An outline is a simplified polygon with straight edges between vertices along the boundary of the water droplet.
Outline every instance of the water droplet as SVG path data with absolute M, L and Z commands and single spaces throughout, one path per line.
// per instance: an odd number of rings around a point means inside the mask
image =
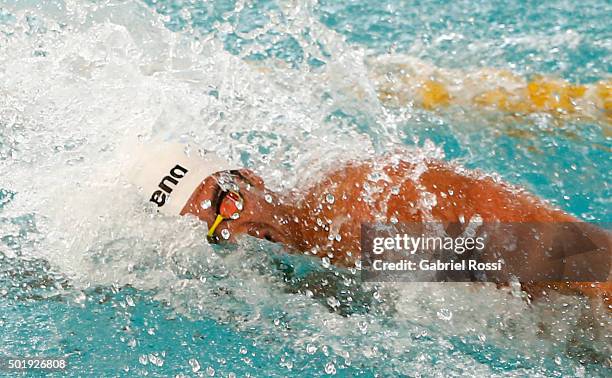
M 398 219 L 394 216 L 393 215 L 390 219 L 390 220 L 392 224 L 396 224 L 398 223 Z
M 245 355 L 243 354 L 247 354 L 247 349 L 245 347 L 241 347 L 239 351 L 239 353 Z
M 332 363 L 334 362 L 328 362 L 325 367 L 325 371 L 327 374 L 334 375 L 336 374 L 336 369 L 334 364 Z
M 87 299 L 87 297 L 85 293 L 81 292 L 80 293 L 76 295 L 74 299 L 76 303 L 81 304 L 83 304 Z
M 236 208 L 239 210 L 243 210 L 243 203 L 242 201 L 238 201 L 237 203 L 236 201 Z
M 125 299 L 128 306 L 133 307 L 135 306 L 134 300 L 128 295 Z
M 146 355 L 141 355 L 140 354 L 139 359 L 140 364 L 145 365 L 149 364 L 148 363 L 148 360 Z
M 338 234 L 335 236 L 335 240 L 339 242 L 343 239 L 342 238 L 340 234 Z
M 266 202 L 271 204 L 273 200 L 271 195 L 270 194 L 266 194 L 264 197 L 264 198 Z
M 335 198 L 332 194 L 328 193 L 326 196 L 326 199 L 327 203 L 332 204 L 335 202 Z
M 306 352 L 311 355 L 317 352 L 317 347 L 311 344 L 307 344 L 306 347 Z
M 328 297 L 327 300 L 327 304 L 331 307 L 335 309 L 339 307 L 340 305 L 340 301 L 335 297 Z
M 226 240 L 228 240 L 230 236 L 230 233 L 228 229 L 223 229 L 221 232 L 221 236 Z
M 396 186 L 391 189 L 391 194 L 395 196 L 399 194 L 400 192 L 400 188 Z
M 437 313 L 438 318 L 442 320 L 449 321 L 451 320 L 453 315 L 451 310 L 444 308 L 442 309 L 440 309 Z
M 186 20 L 190 20 L 192 16 L 191 13 L 188 8 L 183 8 L 180 12 L 181 17 Z
M 201 208 L 205 210 L 210 208 L 211 206 L 211 200 L 205 200 L 200 203 Z
M 215 369 L 212 367 L 210 365 L 207 369 L 207 374 L 212 377 L 213 376 L 215 375 Z
M 431 209 L 437 205 L 437 198 L 434 193 L 425 192 L 427 193 L 423 193 L 422 198 L 423 203 L 426 207 L 427 209 Z
M 199 371 L 201 367 L 197 359 L 191 359 L 188 361 L 191 368 L 194 373 L 195 373 Z
M 327 257 L 323 257 L 322 260 L 322 264 L 324 268 L 329 268 L 331 266 L 330 259 Z
M 367 332 L 368 326 L 367 322 L 363 321 L 362 321 L 358 323 L 358 327 L 362 334 L 366 334 Z
M 237 212 L 235 213 L 233 213 L 230 218 L 233 220 L 235 220 L 239 218 L 240 216 L 241 215 Z
M 149 362 L 156 366 L 160 367 L 163 366 L 164 362 L 164 360 L 160 357 L 154 354 L 149 354 L 148 357 Z

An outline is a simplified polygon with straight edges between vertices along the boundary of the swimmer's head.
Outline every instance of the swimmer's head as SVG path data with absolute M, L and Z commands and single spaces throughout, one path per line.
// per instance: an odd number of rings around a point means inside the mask
M 141 190 L 146 200 L 152 202 L 159 211 L 167 215 L 181 215 L 192 214 L 208 224 L 209 228 L 208 240 L 212 242 L 233 240 L 237 235 L 244 234 L 267 240 L 286 243 L 289 238 L 288 229 L 282 226 L 286 219 L 285 208 L 274 193 L 266 189 L 263 180 L 249 169 L 242 169 L 229 163 L 212 153 L 207 153 L 187 145 L 163 143 L 136 147 L 130 154 L 133 157 L 129 172 L 130 181 Z
M 128 175 L 131 182 L 141 190 L 146 199 L 156 205 L 157 209 L 167 215 L 180 215 L 183 209 L 193 193 L 199 186 L 205 178 L 217 172 L 236 169 L 236 167 L 212 153 L 208 153 L 188 145 L 168 143 L 159 143 L 161 144 L 138 145 L 129 152 L 131 159 Z
M 250 170 L 246 169 L 238 169 L 214 173 L 206 178 L 192 196 L 183 210 L 183 214 L 189 214 L 194 215 L 208 224 L 209 228 L 208 238 L 209 242 L 232 242 L 236 236 L 245 234 L 258 238 L 285 244 L 292 244 L 296 231 L 288 226 L 289 212 L 290 206 L 285 205 L 276 194 L 266 188 L 262 179 Z

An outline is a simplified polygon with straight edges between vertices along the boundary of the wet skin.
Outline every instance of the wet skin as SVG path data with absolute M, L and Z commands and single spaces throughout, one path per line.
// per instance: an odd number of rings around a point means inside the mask
M 262 179 L 244 168 L 232 179 L 239 187 L 245 204 L 239 218 L 222 222 L 215 234 L 220 236 L 223 229 L 229 230 L 229 242 L 237 235 L 245 234 L 283 244 L 291 251 L 329 258 L 332 263 L 343 266 L 353 266 L 359 258 L 360 248 L 361 224 L 369 222 L 466 222 L 478 215 L 483 221 L 518 222 L 579 222 L 575 218 L 551 206 L 522 190 L 503 183 L 491 177 L 438 161 L 422 161 L 414 163 L 406 161 L 389 159 L 382 161 L 352 162 L 328 174 L 323 180 L 304 190 L 297 190 L 281 195 L 267 190 Z M 218 191 L 219 173 L 205 179 L 195 191 L 181 214 L 193 214 L 210 226 L 214 220 L 216 198 L 212 198 Z M 590 297 L 602 297 L 607 304 L 611 304 L 612 283 L 555 283 L 524 284 L 523 288 L 533 295 L 540 296 L 549 288 L 565 293 L 586 295 Z M 531 265 L 537 270 L 538 254 L 544 250 L 529 255 Z M 209 209 L 202 208 L 201 203 L 208 200 L 213 203 Z

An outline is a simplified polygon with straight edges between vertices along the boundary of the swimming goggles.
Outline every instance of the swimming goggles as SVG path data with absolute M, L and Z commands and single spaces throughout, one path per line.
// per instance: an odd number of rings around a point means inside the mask
M 242 197 L 237 190 L 228 190 L 221 188 L 222 192 L 218 202 L 216 217 L 214 222 L 207 234 L 207 238 L 209 242 L 214 243 L 218 241 L 214 234 L 219 225 L 225 220 L 234 220 L 239 218 L 240 213 L 243 209 L 244 201 Z

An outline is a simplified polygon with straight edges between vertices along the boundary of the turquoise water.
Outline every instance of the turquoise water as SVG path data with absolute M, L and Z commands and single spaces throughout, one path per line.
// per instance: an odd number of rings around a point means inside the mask
M 524 187 L 586 221 L 610 223 L 611 141 L 605 125 L 590 121 L 559 121 L 540 113 L 520 119 L 454 108 L 433 112 L 412 108 L 402 110 L 382 108 L 369 94 L 364 57 L 388 53 L 418 57 L 436 66 L 469 70 L 481 67 L 506 68 L 523 75 L 546 74 L 585 83 L 609 79 L 612 30 L 608 21 L 612 8 L 607 1 L 559 2 L 398 2 L 336 1 L 298 2 L 150 1 L 90 2 L 0 2 L 0 175 L 0 355 L 67 356 L 70 376 L 376 376 L 610 376 L 609 331 L 584 330 L 576 323 L 586 304 L 574 298 L 531 307 L 522 300 L 490 287 L 478 292 L 464 286 L 372 286 L 357 284 L 351 272 L 325 267 L 302 256 L 286 256 L 280 248 L 259 241 L 243 240 L 229 251 L 208 246 L 202 238 L 204 229 L 187 221 L 144 216 L 141 204 L 124 192 L 121 180 L 105 170 L 127 134 L 195 139 L 208 148 L 220 150 L 261 173 L 275 189 L 293 185 L 317 167 L 333 165 L 336 158 L 379 154 L 398 148 L 460 161 L 466 166 L 500 174 L 506 180 Z M 364 97 L 354 95 L 353 88 L 363 88 Z

